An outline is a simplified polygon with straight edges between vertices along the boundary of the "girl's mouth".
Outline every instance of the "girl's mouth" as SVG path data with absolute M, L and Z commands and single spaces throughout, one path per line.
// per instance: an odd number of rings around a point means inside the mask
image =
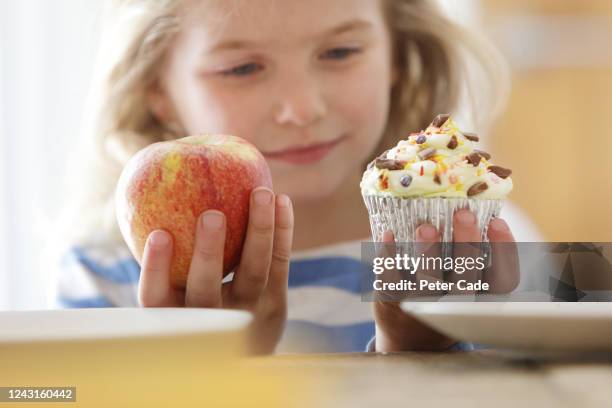
M 302 165 L 315 163 L 322 160 L 340 143 L 346 138 L 346 136 L 342 136 L 332 141 L 314 144 L 302 147 L 298 147 L 285 149 L 279 151 L 263 153 L 264 157 L 267 159 L 284 161 L 293 164 Z

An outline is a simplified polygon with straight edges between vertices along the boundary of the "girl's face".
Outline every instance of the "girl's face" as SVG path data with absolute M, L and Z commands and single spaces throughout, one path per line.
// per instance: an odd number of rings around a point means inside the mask
M 170 49 L 161 71 L 159 86 L 151 92 L 150 103 L 160 119 L 178 122 L 188 134 L 209 133 L 233 134 L 247 139 L 261 151 L 268 161 L 276 190 L 289 194 L 296 203 L 321 198 L 341 187 L 343 182 L 354 182 L 362 164 L 378 144 L 386 125 L 392 83 L 391 42 L 381 1 L 363 0 L 233 0 L 210 0 L 206 2 L 192 2 L 186 7 L 181 30 Z

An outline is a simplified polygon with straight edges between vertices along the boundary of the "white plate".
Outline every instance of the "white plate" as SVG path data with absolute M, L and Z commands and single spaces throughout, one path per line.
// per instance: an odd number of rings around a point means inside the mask
M 464 341 L 498 347 L 534 351 L 569 351 L 580 352 L 603 351 L 612 352 L 612 303 L 587 303 L 556 303 L 534 302 L 499 303 L 469 302 L 431 303 L 403 302 L 402 309 L 413 314 L 418 318 L 448 336 Z
M 251 318 L 248 312 L 229 310 L 193 308 L 94 308 L 88 309 L 47 310 L 35 311 L 0 311 L 0 348 L 4 343 L 27 342 L 104 340 L 156 337 L 163 337 L 237 331 L 245 327 Z

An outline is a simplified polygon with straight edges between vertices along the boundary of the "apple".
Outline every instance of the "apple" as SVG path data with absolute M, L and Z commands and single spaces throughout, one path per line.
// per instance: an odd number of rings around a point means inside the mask
M 196 226 L 201 213 L 212 208 L 224 212 L 226 219 L 226 240 L 224 248 L 224 276 L 236 267 L 241 254 L 247 228 L 251 190 L 260 186 L 272 188 L 270 171 L 262 154 L 250 143 L 238 137 L 226 135 L 197 135 L 174 140 L 151 144 L 134 155 L 125 166 L 118 181 L 115 200 L 117 219 L 122 234 L 132 254 L 141 263 L 145 243 L 152 230 L 163 229 L 173 236 L 173 255 L 170 273 L 170 284 L 176 288 L 185 288 L 194 247 Z

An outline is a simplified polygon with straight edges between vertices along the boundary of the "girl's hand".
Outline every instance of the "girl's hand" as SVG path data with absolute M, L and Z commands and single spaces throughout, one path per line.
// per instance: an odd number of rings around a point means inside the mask
M 289 264 L 293 233 L 293 212 L 290 200 L 286 195 L 275 196 L 271 190 L 261 187 L 252 191 L 246 237 L 239 265 L 231 282 L 222 285 L 223 254 L 226 230 L 226 222 L 224 214 L 216 210 L 205 211 L 200 217 L 196 231 L 195 246 L 185 290 L 178 290 L 170 287 L 170 265 L 172 254 L 172 236 L 163 230 L 153 231 L 149 236 L 144 250 L 139 287 L 139 303 L 145 307 L 197 307 L 243 309 L 253 313 L 254 319 L 249 328 L 248 348 L 251 354 L 273 353 L 285 326 L 287 310 L 287 292 Z
M 444 350 L 453 345 L 456 341 L 436 331 L 400 309 L 398 302 L 375 301 L 374 306 L 374 313 L 376 325 L 376 351 L 435 350 Z M 506 249 L 502 251 L 493 247 L 493 263 L 487 271 L 487 280 L 496 293 L 506 293 L 512 291 L 518 283 L 518 255 L 513 251 Z M 468 210 L 461 210 L 454 213 L 453 224 L 453 242 L 480 242 L 481 234 L 476 222 L 476 217 Z M 490 222 L 487 234 L 491 243 L 500 243 L 505 242 L 514 244 L 515 240 L 506 222 L 498 217 Z M 440 242 L 440 235 L 436 228 L 428 224 L 422 224 L 417 230 L 417 241 L 423 244 Z M 385 232 L 382 242 L 393 243 L 394 239 L 391 232 Z M 471 280 L 464 275 L 464 279 Z

